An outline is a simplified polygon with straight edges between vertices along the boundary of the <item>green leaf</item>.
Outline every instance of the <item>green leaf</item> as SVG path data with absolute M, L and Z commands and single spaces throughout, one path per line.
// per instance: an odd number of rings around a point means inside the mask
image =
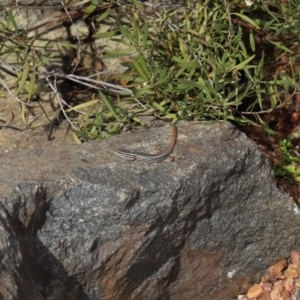
M 189 60 L 188 53 L 188 48 L 186 44 L 183 40 L 184 39 L 178 38 L 179 44 L 179 45 L 181 52 L 182 56 L 186 59 Z
M 161 76 L 154 84 L 156 86 L 158 86 L 164 83 L 170 79 L 172 72 L 173 71 L 169 71 L 168 75 L 167 73 L 166 75 L 167 70 L 163 70 L 163 74 Z
M 106 105 L 107 106 L 109 110 L 116 119 L 118 119 L 117 111 L 115 105 L 100 91 L 98 92 L 100 97 Z
M 36 71 L 35 70 L 32 72 L 33 73 L 29 75 L 30 79 L 30 83 L 28 89 L 28 94 L 27 98 L 29 102 L 32 96 L 35 92 L 36 91 L 35 88 L 36 75 Z
M 241 18 L 241 19 L 255 27 L 256 29 L 260 29 L 260 26 L 253 20 L 247 16 L 244 15 L 240 13 L 232 13 L 232 15 L 235 15 Z
M 289 91 L 292 81 L 292 79 L 285 73 L 281 73 L 282 81 L 284 87 L 285 95 L 288 95 Z
M 154 101 L 152 103 L 153 106 L 162 112 L 165 112 L 166 110 L 166 108 L 165 108 L 158 103 Z
M 193 61 L 189 62 L 182 62 L 178 64 L 180 67 L 185 68 L 201 68 L 201 67 L 197 61 Z
M 267 41 L 274 45 L 278 48 L 287 52 L 291 54 L 294 54 L 294 52 L 283 45 L 282 44 L 281 42 L 276 42 L 269 40 Z
M 93 106 L 95 104 L 99 102 L 99 100 L 90 100 L 92 101 L 85 102 L 72 107 L 66 110 L 66 112 L 69 112 L 73 111 L 78 110 L 89 107 L 89 106 Z
M 268 126 L 267 125 L 261 118 L 257 113 L 256 117 L 258 118 L 261 125 L 267 133 L 271 135 L 275 135 L 277 133 L 273 130 Z
M 11 24 L 16 32 L 20 31 L 19 30 L 16 22 L 13 15 L 11 10 L 9 10 L 8 13 L 8 21 L 6 27 L 8 28 L 10 27 L 10 23 Z
M 24 65 L 23 72 L 19 79 L 21 78 L 18 88 L 16 92 L 16 95 L 18 95 L 24 87 L 29 74 L 30 66 L 29 62 L 26 62 Z
M 82 131 L 74 129 L 74 128 L 69 129 L 72 130 L 70 131 L 76 135 L 76 139 L 74 135 L 73 138 L 75 138 L 75 140 L 77 144 L 81 144 L 81 143 L 77 136 L 80 136 L 86 139 L 88 139 L 91 137 L 88 134 Z
M 73 49 L 78 50 L 78 45 L 76 45 L 69 43 L 62 43 L 61 45 L 64 47 L 68 48 L 72 48 Z
M 112 31 L 110 32 L 106 32 L 98 33 L 93 36 L 96 38 L 104 38 L 111 37 L 116 35 L 116 31 Z
M 92 4 L 90 5 L 89 5 L 84 13 L 83 18 L 84 19 L 85 19 L 91 15 L 89 14 L 92 14 L 95 10 L 97 7 L 97 5 Z M 94 2 L 93 0 L 91 1 Z
M 256 49 L 255 42 L 253 33 L 251 30 L 249 37 L 250 46 L 252 51 L 255 52 L 255 47 Z
M 245 69 L 246 65 L 255 57 L 255 54 L 253 55 L 245 60 L 245 61 L 242 62 L 232 68 L 231 71 L 236 71 L 240 70 Z
M 136 22 L 133 21 L 132 24 L 133 29 L 134 33 L 135 41 L 135 46 L 137 46 L 138 48 L 139 43 L 138 43 L 140 39 L 140 32 L 139 28 L 136 23 Z
M 151 79 L 149 78 L 148 77 L 148 73 L 147 75 L 139 65 L 137 61 L 134 59 L 133 58 L 132 63 L 135 69 L 140 76 L 141 77 L 147 82 Z
M 123 56 L 128 56 L 132 55 L 137 52 L 136 51 L 135 49 L 123 49 L 125 50 L 114 51 L 106 50 L 104 56 L 103 54 L 103 59 L 112 58 Z
M 192 81 L 182 80 L 181 83 L 182 84 L 187 87 L 197 87 L 195 88 L 203 89 L 205 86 L 205 84 L 201 84 L 197 82 Z
M 147 23 L 145 23 L 142 28 L 141 31 L 142 33 L 142 37 L 143 43 L 141 51 L 143 52 L 147 49 L 149 34 L 149 27 Z
M 135 45 L 135 41 L 136 41 L 135 37 L 128 29 L 123 26 L 120 26 L 119 29 L 122 35 L 128 40 L 129 40 L 132 45 Z
M 108 9 L 102 14 L 101 15 L 101 16 L 97 18 L 96 22 L 97 21 L 99 23 L 104 20 L 108 15 L 109 17 L 109 15 L 111 11 L 112 10 Z

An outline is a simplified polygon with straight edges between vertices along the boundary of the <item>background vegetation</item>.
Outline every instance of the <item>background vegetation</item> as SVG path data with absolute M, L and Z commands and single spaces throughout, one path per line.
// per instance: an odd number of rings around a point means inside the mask
M 15 79 L 13 83 L 9 84 L 0 78 L 3 89 L 9 91 L 20 104 L 20 112 L 24 124 L 29 127 L 26 117 L 27 111 L 34 102 L 43 82 L 51 88 L 58 100 L 57 120 L 67 119 L 72 129 L 73 137 L 78 143 L 85 139 L 105 138 L 118 132 L 125 126 L 146 126 L 144 116 L 151 115 L 174 122 L 181 120 L 228 120 L 240 125 L 251 124 L 263 128 L 267 135 L 274 135 L 278 128 L 266 117 L 294 102 L 299 90 L 299 49 L 300 5 L 297 0 L 291 1 L 277 0 L 267 1 L 184 1 L 178 4 L 140 2 L 133 0 L 123 2 L 115 1 L 90 0 L 85 2 L 85 7 L 62 7 L 61 15 L 56 18 L 40 22 L 27 30 L 21 30 L 14 17 L 17 8 L 0 7 L 7 19 L 0 20 L 0 58 L 9 53 L 17 53 L 18 57 L 16 64 L 0 63 L 1 70 L 10 73 Z M 53 57 L 49 51 L 51 43 L 36 51 L 33 46 L 35 37 L 30 36 L 29 32 L 35 31 L 52 23 L 72 23 L 79 19 L 83 19 L 95 28 L 90 38 L 94 40 L 111 40 L 123 46 L 114 50 L 104 49 L 99 57 L 105 66 L 107 60 L 118 56 L 125 71 L 114 77 L 102 82 L 97 76 L 89 76 L 75 70 L 82 63 L 80 56 L 76 56 L 77 62 L 70 67 L 70 73 L 53 72 L 49 73 L 44 67 L 51 64 Z M 89 89 L 90 95 L 82 101 L 69 102 L 62 96 L 56 83 L 58 79 L 72 81 L 74 88 L 83 87 Z M 77 38 L 63 46 L 79 54 L 83 43 Z M 115 20 L 107 32 L 98 32 L 100 25 L 111 19 Z M 12 117 L 12 112 L 4 112 Z

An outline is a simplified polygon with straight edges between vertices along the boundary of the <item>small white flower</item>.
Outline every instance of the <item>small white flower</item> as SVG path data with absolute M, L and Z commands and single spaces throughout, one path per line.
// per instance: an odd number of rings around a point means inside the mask
M 248 6 L 252 6 L 253 2 L 254 1 L 249 0 L 251 1 L 245 0 L 246 5 Z

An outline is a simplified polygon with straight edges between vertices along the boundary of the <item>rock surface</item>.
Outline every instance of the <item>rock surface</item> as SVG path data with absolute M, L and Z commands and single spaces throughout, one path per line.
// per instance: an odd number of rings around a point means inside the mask
M 249 283 L 254 281 L 281 257 L 287 257 L 291 250 L 300 246 L 299 231 L 300 220 L 299 213 L 293 201 L 276 188 L 269 164 L 253 142 L 231 125 L 227 123 L 210 125 L 192 122 L 179 124 L 178 143 L 174 154 L 181 157 L 173 162 L 167 161 L 157 164 L 123 160 L 109 151 L 115 145 L 150 152 L 156 145 L 162 150 L 170 137 L 169 126 L 115 137 L 103 142 L 52 148 L 49 141 L 49 147 L 4 153 L 0 157 L 1 174 L 0 183 L 1 234 L 0 239 L 0 299 L 90 299 L 173 299 L 228 299 L 246 291 Z

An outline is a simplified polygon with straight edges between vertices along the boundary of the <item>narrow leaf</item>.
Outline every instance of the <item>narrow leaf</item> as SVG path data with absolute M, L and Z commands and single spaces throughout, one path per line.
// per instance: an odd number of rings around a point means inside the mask
M 166 82 L 167 81 L 168 81 L 171 76 L 172 72 L 170 71 L 166 76 L 164 71 L 164 75 L 160 77 L 154 85 L 159 86 L 157 85 L 161 85 L 161 84 Z
M 35 91 L 35 87 L 34 89 L 35 85 L 36 77 L 36 72 L 35 70 L 31 73 L 33 74 L 28 75 L 30 76 L 30 82 L 28 90 L 28 96 L 27 98 L 29 102 L 31 98 Z
M 18 95 L 22 89 L 23 89 L 25 84 L 28 77 L 29 72 L 30 68 L 30 65 L 27 61 L 24 66 L 24 67 L 21 80 L 19 84 L 19 86 L 16 92 L 16 95 Z
M 133 58 L 132 63 L 135 69 L 142 78 L 146 81 L 148 81 L 148 80 L 147 76 L 139 65 L 137 61 L 134 59 Z
M 92 4 L 90 5 L 89 5 L 84 13 L 83 18 L 83 19 L 87 19 L 85 18 L 89 17 L 90 13 L 91 15 L 97 7 L 97 5 Z
M 15 20 L 11 10 L 9 10 L 8 13 L 8 26 L 7 26 L 8 28 L 11 23 L 13 27 L 16 32 L 18 32 L 18 27 Z
M 252 56 L 248 58 L 244 61 L 237 65 L 232 68 L 231 71 L 236 71 L 244 69 L 247 64 L 255 57 L 255 54 L 253 55 Z
M 77 144 L 81 144 L 81 142 L 78 137 L 77 135 L 81 135 L 82 132 L 74 129 L 72 128 L 71 127 L 71 132 L 74 139 L 76 143 Z
M 66 110 L 66 112 L 69 112 L 79 110 L 85 108 L 86 108 L 95 104 L 100 101 L 98 100 L 92 100 L 87 102 L 86 102 L 72 107 Z
M 106 105 L 115 118 L 118 119 L 116 108 L 114 104 L 100 91 L 99 90 L 99 95 L 100 97 Z
M 232 14 L 237 16 L 241 18 L 241 19 L 255 27 L 256 29 L 260 29 L 260 26 L 254 21 L 250 18 L 245 15 L 244 15 L 240 13 L 232 13 Z
M 249 38 L 250 46 L 252 51 L 255 52 L 255 47 L 256 49 L 255 42 L 253 33 L 251 30 Z
M 268 42 L 269 42 L 274 45 L 278 48 L 287 52 L 291 54 L 294 54 L 294 52 L 286 47 L 281 44 L 283 43 L 277 42 L 276 42 L 268 40 Z
M 124 56 L 129 56 L 135 53 L 137 51 L 134 49 L 123 49 L 125 50 L 113 51 L 106 50 L 104 55 L 103 56 L 104 59 L 117 57 Z
M 110 13 L 110 9 L 108 9 L 96 20 L 98 23 L 105 19 Z
M 93 36 L 96 38 L 104 38 L 111 37 L 115 35 L 116 35 L 116 31 L 112 31 L 110 32 L 106 32 L 98 33 Z

